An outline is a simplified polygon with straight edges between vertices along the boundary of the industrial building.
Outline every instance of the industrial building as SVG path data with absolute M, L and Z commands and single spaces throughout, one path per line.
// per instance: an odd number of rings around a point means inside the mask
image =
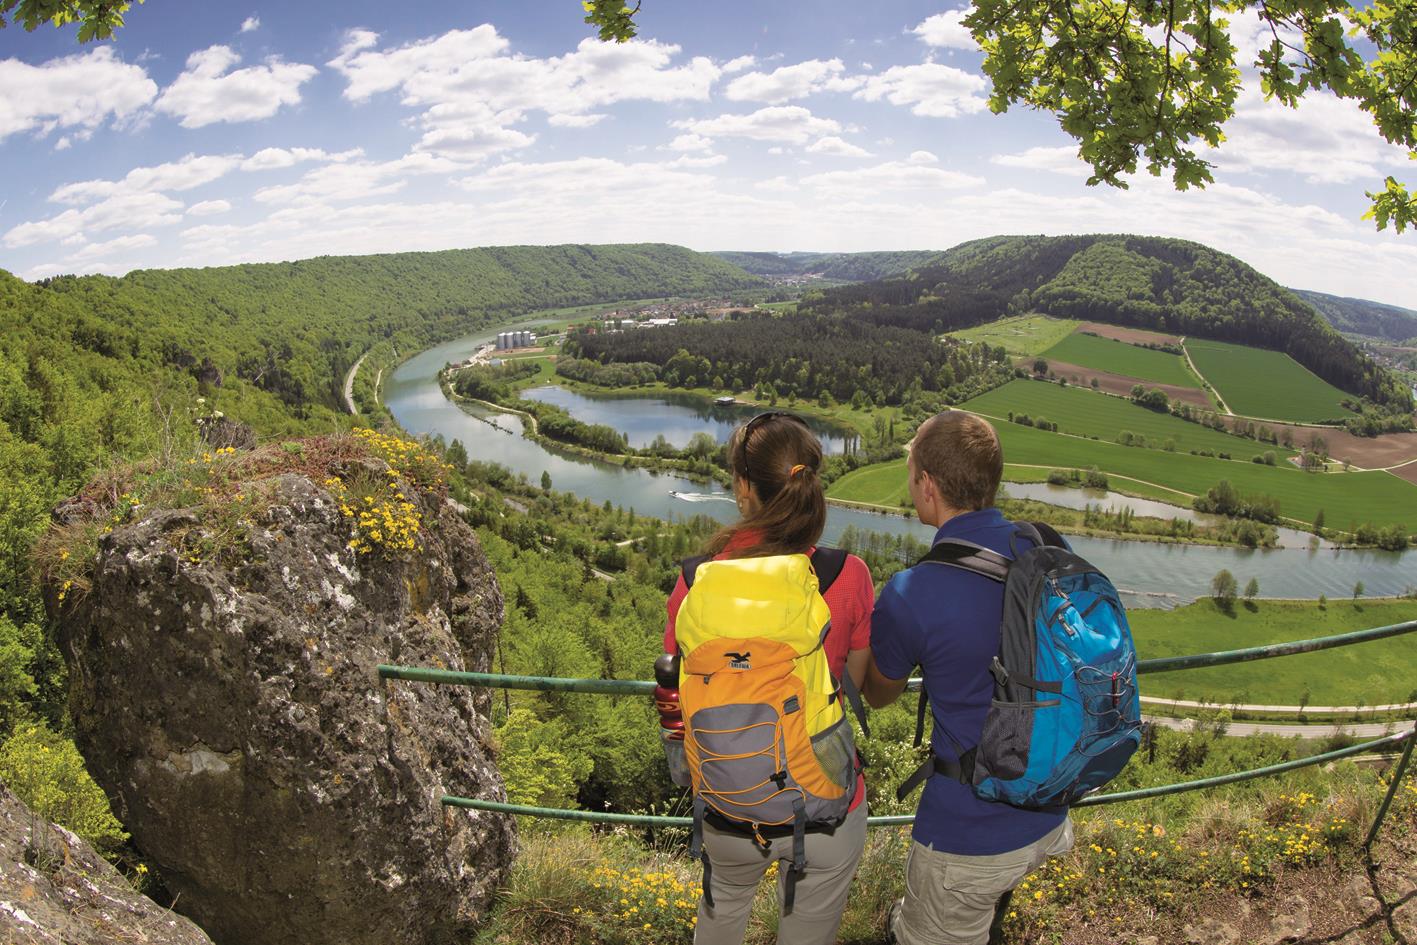
M 535 346 L 537 342 L 537 335 L 533 332 L 522 330 L 501 332 L 497 335 L 496 350 L 508 350 Z

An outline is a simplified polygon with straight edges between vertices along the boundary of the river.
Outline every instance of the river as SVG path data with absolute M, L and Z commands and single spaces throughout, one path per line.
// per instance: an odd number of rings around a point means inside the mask
M 523 437 L 518 416 L 476 407 L 463 409 L 445 399 L 436 377 L 446 363 L 463 361 L 502 330 L 548 323 L 545 319 L 478 332 L 428 350 L 404 362 L 384 382 L 383 399 L 399 423 L 411 434 L 441 435 L 448 442 L 460 439 L 471 457 L 503 464 L 535 481 L 547 471 L 554 487 L 600 503 L 607 501 L 657 518 L 680 519 L 701 513 L 725 521 L 737 512 L 723 488 L 645 469 L 628 469 L 547 448 Z M 1287 598 L 1350 597 L 1355 583 L 1361 580 L 1369 597 L 1402 594 L 1417 583 L 1417 549 L 1401 553 L 1300 546 L 1261 550 L 1078 537 L 1070 539 L 1076 550 L 1106 572 L 1125 594 L 1129 606 L 1169 607 L 1207 595 L 1211 579 L 1221 568 L 1231 570 L 1242 588 L 1252 577 L 1258 579 L 1261 597 Z M 893 533 L 911 533 L 928 542 L 933 531 L 911 517 L 831 506 L 824 541 L 833 542 L 847 526 Z M 665 431 L 681 429 L 695 409 L 665 402 Z M 1022 498 L 1031 488 L 1010 484 L 1009 493 Z M 1143 501 L 1115 496 L 1116 502 L 1141 505 Z

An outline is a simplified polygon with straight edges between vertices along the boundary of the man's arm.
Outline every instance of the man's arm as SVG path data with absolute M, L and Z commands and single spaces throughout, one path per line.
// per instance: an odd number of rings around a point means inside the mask
M 866 668 L 866 676 L 863 695 L 872 708 L 881 709 L 897 700 L 906 687 L 907 678 L 891 679 L 881 673 L 873 657 L 869 661 Z
M 915 642 L 919 634 L 913 612 L 890 582 L 883 589 L 872 611 L 870 659 L 867 665 L 862 695 L 873 708 L 882 708 L 896 701 L 904 690 L 911 670 L 918 659 Z

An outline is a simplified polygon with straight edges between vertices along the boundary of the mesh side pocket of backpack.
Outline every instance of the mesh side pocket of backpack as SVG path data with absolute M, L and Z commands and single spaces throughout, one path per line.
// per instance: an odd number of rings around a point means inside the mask
M 849 789 L 854 785 L 856 752 L 854 742 L 854 735 L 847 717 L 843 715 L 841 719 L 811 738 L 812 745 L 817 761 L 825 775 L 840 788 Z
M 987 713 L 977 754 L 974 783 L 978 783 L 987 776 L 1006 782 L 1022 777 L 1027 770 L 1030 748 L 1032 744 L 1037 710 L 1057 709 L 1057 702 L 1005 702 L 993 700 Z

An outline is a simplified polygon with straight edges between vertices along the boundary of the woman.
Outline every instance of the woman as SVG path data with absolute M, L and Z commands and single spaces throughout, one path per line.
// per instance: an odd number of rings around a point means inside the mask
M 736 430 L 727 445 L 740 519 L 717 532 L 704 551 L 717 559 L 812 553 L 824 529 L 826 514 L 824 491 L 818 473 L 822 458 L 821 444 L 803 421 L 794 415 L 777 412 L 758 415 Z M 855 797 L 845 822 L 830 831 L 810 831 L 806 838 L 806 871 L 796 876 L 792 910 L 780 915 L 778 942 L 782 945 L 829 945 L 835 940 L 850 883 L 864 846 L 867 811 L 864 779 L 858 775 Z M 739 945 L 743 940 L 754 894 L 762 876 L 774 861 L 791 861 L 791 836 L 772 838 L 766 850 L 747 834 L 718 829 L 710 821 L 704 825 L 704 846 L 710 862 L 711 903 L 700 900 L 695 945 Z M 835 679 L 848 672 L 859 689 L 867 666 L 873 587 L 868 568 L 859 557 L 848 555 L 842 570 L 823 595 L 831 614 L 831 628 L 823 647 Z M 687 589 L 682 574 L 668 601 L 665 653 L 676 653 L 675 621 Z M 778 872 L 780 914 L 789 871 L 786 866 Z

